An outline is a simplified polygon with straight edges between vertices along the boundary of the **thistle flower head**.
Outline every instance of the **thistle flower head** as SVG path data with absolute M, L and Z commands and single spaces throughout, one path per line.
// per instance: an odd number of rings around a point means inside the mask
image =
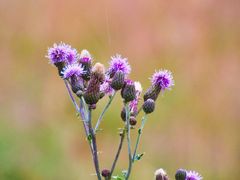
M 134 82 L 132 80 L 128 79 L 126 80 L 125 81 L 125 85 L 133 85 L 134 87 L 135 88 Z M 135 89 L 135 90 L 136 90 L 137 89 Z
M 135 83 L 131 80 L 126 80 L 125 83 L 124 87 L 122 88 L 121 95 L 123 99 L 124 99 L 126 103 L 134 100 L 135 98 L 136 100 L 136 90 L 134 84 Z
M 134 81 L 134 84 L 136 92 L 136 96 L 134 100 L 129 103 L 130 109 L 133 114 L 137 114 L 138 110 L 138 103 L 140 99 L 141 91 L 142 93 L 142 88 L 141 83 L 136 81 L 135 83 Z
M 134 84 L 136 91 L 136 100 L 139 101 L 140 97 L 141 94 L 143 90 L 140 82 L 136 81 L 135 80 Z
M 114 92 L 114 90 L 111 86 L 110 83 L 110 79 L 108 75 L 107 77 L 106 75 L 105 80 L 100 86 L 100 91 L 104 93 L 104 94 L 108 96 L 112 96 Z
M 101 97 L 100 86 L 104 81 L 105 79 L 105 70 L 104 65 L 100 63 L 96 63 L 92 69 L 92 73 L 85 93 L 84 94 L 84 98 L 87 104 L 96 104 L 100 98 Z
M 137 114 L 138 110 L 138 101 L 136 98 L 129 103 L 130 110 L 133 114 Z
M 75 75 L 76 76 L 82 76 L 80 75 L 84 74 L 84 70 L 83 69 L 80 65 L 76 64 L 70 64 L 72 65 L 67 65 L 63 70 L 62 72 L 64 80 L 65 79 L 67 79 Z
M 78 57 L 78 54 L 75 48 L 74 50 L 71 46 L 61 42 L 62 43 L 57 44 L 55 43 L 52 47 L 48 49 L 48 53 L 46 57 L 48 58 L 51 64 L 55 64 L 60 62 L 64 62 L 68 64 L 71 64 L 76 61 Z
M 72 64 L 76 62 L 79 57 L 79 55 L 76 49 L 72 48 L 71 47 L 70 45 L 67 50 L 67 57 L 66 55 L 67 62 L 68 64 Z
M 106 169 L 103 169 L 101 173 L 102 176 L 106 178 L 110 176 L 111 173 L 110 170 Z
M 194 171 L 188 171 L 187 174 L 186 180 L 199 180 L 204 179 L 202 177 L 198 172 Z
M 124 86 L 125 82 L 125 74 L 121 71 L 117 71 L 112 78 L 111 85 L 111 87 L 115 90 L 119 90 Z
M 91 62 L 92 58 L 92 57 L 88 50 L 85 49 L 81 51 L 80 58 L 80 62 L 83 63 L 87 63 Z
M 151 79 L 151 81 L 154 87 L 155 86 L 156 86 L 163 90 L 168 89 L 170 90 L 171 88 L 174 84 L 174 82 L 173 77 L 171 72 L 167 70 L 158 70 L 160 71 L 156 71 L 153 75 Z
M 135 88 L 137 92 L 141 94 L 142 90 L 143 90 L 140 82 L 136 81 L 135 83 L 134 81 Z
M 156 170 L 155 173 L 156 180 L 168 180 L 168 177 L 166 171 L 165 173 L 165 169 L 164 171 L 161 167 L 160 169 Z
M 143 106 L 143 111 L 147 114 L 148 114 L 152 113 L 155 109 L 155 101 L 151 99 L 147 99 L 143 104 L 142 108 Z
M 112 56 L 111 58 L 109 70 L 108 69 L 110 76 L 112 76 L 118 71 L 122 71 L 126 77 L 131 72 L 131 68 L 127 60 L 127 58 L 123 58 L 121 55 L 117 54 L 116 56 Z
M 187 172 L 185 169 L 178 169 L 175 174 L 175 179 L 178 180 L 186 180 Z
M 96 63 L 93 67 L 92 72 L 94 73 L 101 74 L 105 74 L 105 69 L 104 65 L 100 63 Z
M 165 169 L 164 171 L 161 167 L 159 170 L 158 168 L 155 172 L 155 176 L 160 175 L 161 175 L 165 176 L 166 174 Z

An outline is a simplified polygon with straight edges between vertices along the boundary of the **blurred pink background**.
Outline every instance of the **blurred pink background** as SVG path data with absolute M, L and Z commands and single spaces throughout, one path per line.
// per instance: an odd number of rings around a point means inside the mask
M 45 0 L 0 0 L 0 55 L 1 59 L 0 74 L 0 178 L 5 180 L 28 179 L 96 179 L 92 162 L 81 124 L 77 118 L 63 83 L 57 75 L 56 69 L 49 65 L 45 57 L 47 48 L 55 42 L 63 41 L 70 44 L 79 50 L 88 49 L 95 58 L 95 62 L 100 61 L 106 65 L 111 55 L 119 53 L 128 58 L 133 70 L 131 75 L 131 79 L 141 81 L 145 91 L 150 84 L 149 78 L 156 69 L 165 68 L 173 72 L 176 84 L 172 91 L 166 93 L 158 99 L 156 112 L 148 118 L 139 151 L 146 152 L 142 160 L 134 165 L 133 173 L 130 179 L 153 179 L 154 171 L 159 168 L 164 168 L 173 180 L 176 169 L 183 168 L 196 170 L 206 179 L 238 179 L 240 174 L 239 168 L 240 164 L 240 111 L 240 81 L 240 1 L 233 0 L 225 1 L 208 0 L 196 1 L 192 0 L 182 1 L 164 1 L 148 0 L 130 1 L 106 0 L 102 1 L 58 0 L 49 1 Z M 114 157 L 119 139 L 117 133 L 122 124 L 119 115 L 122 105 L 118 94 L 106 116 L 102 125 L 103 132 L 99 133 L 98 142 L 100 152 L 101 168 L 109 168 Z M 127 167 L 127 150 L 125 145 L 116 174 Z M 96 120 L 101 109 L 107 101 L 106 97 L 99 105 L 93 116 Z

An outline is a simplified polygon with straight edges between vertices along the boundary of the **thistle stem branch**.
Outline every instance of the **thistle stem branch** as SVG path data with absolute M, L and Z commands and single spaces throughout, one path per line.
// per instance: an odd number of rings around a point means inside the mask
M 91 141 L 93 149 L 93 159 L 96 172 L 98 179 L 99 180 L 101 180 L 101 176 L 99 167 L 98 154 L 97 148 L 96 137 L 93 130 L 92 126 L 91 115 L 91 109 L 89 109 L 88 114 L 89 114 L 88 116 L 89 130 L 91 137 L 90 141 Z
M 124 128 L 120 135 L 121 139 L 120 137 L 120 141 L 116 155 L 111 168 L 110 175 L 110 180 L 111 178 L 113 173 L 117 162 L 121 151 L 122 149 L 123 142 L 125 137 L 125 133 L 126 131 Z
M 102 120 L 105 113 L 109 107 L 114 98 L 116 94 L 116 90 L 114 93 L 110 98 L 108 102 L 101 113 L 97 121 L 96 125 L 94 129 L 94 130 L 95 135 L 97 131 Z
M 72 102 L 75 107 L 75 108 L 79 114 L 80 110 L 76 101 L 75 100 L 71 91 L 68 83 L 67 80 L 64 80 L 65 85 L 67 89 L 67 90 Z
M 86 123 L 87 118 L 86 116 L 87 112 L 86 112 L 84 108 L 83 110 L 84 105 L 82 104 L 86 103 L 80 99 L 80 109 L 72 93 L 68 83 L 67 80 L 64 80 L 65 85 L 67 89 L 69 95 L 72 102 L 75 107 L 76 110 L 80 115 L 83 121 L 83 124 L 86 136 L 88 137 L 89 135 L 89 129 L 87 124 Z M 92 143 L 89 143 L 90 147 L 90 149 L 93 155 L 93 148 L 91 144 Z
M 127 139 L 128 149 L 129 163 L 128 170 L 126 176 L 126 180 L 128 180 L 131 172 L 132 166 L 132 160 L 131 149 L 131 145 L 130 130 L 130 110 L 128 102 L 125 106 L 126 116 L 126 125 Z
M 136 155 L 138 146 L 139 146 L 140 139 L 144 126 L 147 119 L 146 118 L 146 114 L 144 114 L 144 116 L 142 118 L 141 126 L 138 130 L 138 134 L 135 146 L 134 151 L 132 158 L 132 162 L 136 161 L 135 160 Z

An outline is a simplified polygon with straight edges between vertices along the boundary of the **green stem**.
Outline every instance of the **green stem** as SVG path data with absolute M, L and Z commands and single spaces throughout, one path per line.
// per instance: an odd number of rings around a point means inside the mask
M 73 96 L 73 95 L 71 91 L 68 83 L 67 80 L 64 80 L 65 85 L 67 89 L 69 95 L 74 106 L 78 113 L 79 113 L 80 110 L 76 101 Z
M 110 173 L 110 177 L 109 175 L 110 179 L 111 179 L 113 173 L 117 162 L 121 151 L 125 135 L 126 130 L 124 128 L 120 135 L 121 139 L 120 140 L 119 146 L 114 160 L 112 166 Z
M 104 108 L 98 119 L 98 120 L 94 129 L 94 130 L 95 135 L 97 131 L 102 120 L 105 113 L 109 107 L 116 94 L 116 90 L 114 93 L 110 98 L 108 102 Z
M 132 166 L 132 159 L 131 150 L 131 146 L 130 131 L 130 121 L 129 123 L 130 119 L 130 111 L 128 102 L 125 106 L 126 116 L 126 124 L 127 140 L 128 148 L 129 164 L 128 169 L 126 177 L 126 180 L 128 180 L 131 172 Z
M 85 112 L 84 115 L 85 113 L 85 118 L 87 115 L 88 109 L 87 105 L 83 96 L 81 96 L 80 99 L 82 103 L 84 112 Z M 89 118 L 86 118 L 86 120 L 87 121 L 89 121 Z
M 141 135 L 146 121 L 147 119 L 146 120 L 146 115 L 145 113 L 142 119 L 141 126 L 138 130 L 138 134 L 137 139 L 135 146 L 134 151 L 132 158 L 132 162 L 136 161 L 135 160 L 135 158 L 137 150 L 140 140 Z
M 76 110 L 80 115 L 82 119 L 85 132 L 85 133 L 88 138 L 89 134 L 88 125 L 86 124 L 87 118 L 86 114 L 87 114 L 86 104 L 84 99 L 85 98 L 81 97 L 80 102 L 80 108 L 78 105 L 75 99 L 69 86 L 69 84 L 67 80 L 64 80 L 65 85 L 66 87 L 71 100 Z M 93 149 L 91 143 L 89 143 L 92 154 L 93 153 Z M 82 106 L 83 104 L 83 108 Z
M 89 130 L 91 137 L 90 141 L 92 142 L 93 152 L 93 160 L 96 172 L 98 179 L 99 180 L 101 180 L 100 168 L 99 167 L 98 155 L 97 148 L 96 137 L 93 130 L 92 126 L 91 117 L 91 109 L 89 109 L 88 124 L 89 122 Z

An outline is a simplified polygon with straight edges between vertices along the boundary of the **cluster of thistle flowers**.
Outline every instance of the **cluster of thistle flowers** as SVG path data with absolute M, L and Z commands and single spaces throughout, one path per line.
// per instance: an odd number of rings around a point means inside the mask
M 135 82 L 129 79 L 131 68 L 126 58 L 124 58 L 120 55 L 112 56 L 109 64 L 109 68 L 105 70 L 104 64 L 98 63 L 93 64 L 93 58 L 87 50 L 82 50 L 80 54 L 78 54 L 77 50 L 68 45 L 63 43 L 59 43 L 48 49 L 47 57 L 51 63 L 57 67 L 59 75 L 64 81 L 72 101 L 77 111 L 83 120 L 84 129 L 89 142 L 98 179 L 101 179 L 101 175 L 106 179 L 121 179 L 120 176 L 112 176 L 122 145 L 123 139 L 127 133 L 127 138 L 129 158 L 129 166 L 127 171 L 122 179 L 128 179 L 131 172 L 132 163 L 141 158 L 143 154 L 136 154 L 140 138 L 146 119 L 146 115 L 152 113 L 155 109 L 155 103 L 160 93 L 170 89 L 174 85 L 174 81 L 171 72 L 167 70 L 160 70 L 155 72 L 152 76 L 151 81 L 151 85 L 143 95 L 143 102 L 142 106 L 138 107 L 141 99 L 142 88 L 140 82 Z M 109 107 L 114 97 L 117 92 L 120 92 L 123 102 L 123 107 L 121 113 L 121 117 L 124 122 L 124 126 L 123 130 L 120 134 L 122 139 L 111 169 L 112 170 L 103 169 L 101 174 L 98 159 L 96 136 L 98 130 L 104 114 Z M 97 102 L 105 96 L 109 96 L 109 101 L 103 110 L 96 123 L 95 128 L 92 127 L 91 115 L 91 111 L 96 108 Z M 144 111 L 144 115 L 142 119 L 141 125 L 138 131 L 138 138 L 133 153 L 131 150 L 130 131 L 137 123 L 136 117 L 142 109 Z M 79 99 L 79 103 L 74 99 L 73 92 Z M 187 178 L 185 180 L 194 180 L 194 178 Z
M 175 176 L 175 180 L 199 180 L 203 179 L 201 175 L 198 172 L 194 171 L 188 171 L 184 169 L 178 169 L 176 172 Z M 167 180 L 169 179 L 167 174 L 166 171 L 165 172 L 162 168 L 157 170 L 156 169 L 155 176 L 156 180 Z
M 71 86 L 73 92 L 78 96 L 84 96 L 86 103 L 95 106 L 98 101 L 105 95 L 112 96 L 116 91 L 121 90 L 121 95 L 125 103 L 130 102 L 131 115 L 136 117 L 138 109 L 138 104 L 142 90 L 141 84 L 138 82 L 134 82 L 127 78 L 131 71 L 131 68 L 126 58 L 121 57 L 121 55 L 111 56 L 110 66 L 106 72 L 104 67 L 101 63 L 97 63 L 93 66 L 92 64 L 93 60 L 91 54 L 86 50 L 82 50 L 81 54 L 78 54 L 77 50 L 73 48 L 69 45 L 62 43 L 58 44 L 54 44 L 53 47 L 49 48 L 47 57 L 50 61 L 50 63 L 55 65 L 58 69 L 59 75 L 64 79 L 68 81 Z M 143 108 L 144 112 L 149 113 L 154 112 L 154 104 L 160 92 L 166 89 L 170 89 L 174 84 L 171 72 L 167 70 L 161 70 L 153 74 L 151 81 L 152 81 L 152 85 L 147 91 L 144 95 L 144 103 Z M 125 122 L 125 118 L 123 114 L 122 116 Z

